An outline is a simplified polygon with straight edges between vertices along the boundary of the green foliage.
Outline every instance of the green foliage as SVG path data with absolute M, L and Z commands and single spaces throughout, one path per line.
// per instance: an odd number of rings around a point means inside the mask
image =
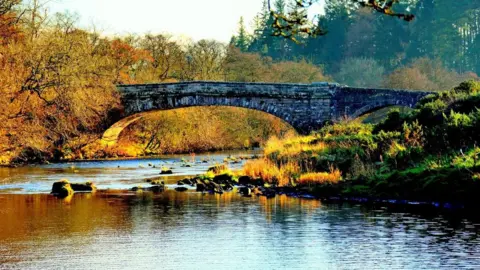
M 375 125 L 373 129 L 373 133 L 378 133 L 384 131 L 400 131 L 402 128 L 405 121 L 409 118 L 408 114 L 401 113 L 399 109 L 393 109 L 388 113 L 386 118 L 381 122 L 379 124 Z
M 231 44 L 238 48 L 243 52 L 247 51 L 250 44 L 250 40 L 251 38 L 247 32 L 245 26 L 244 20 L 242 16 L 239 22 L 238 35 L 233 37 L 232 38 Z
M 478 166 L 480 166 L 480 148 L 476 147 L 466 152 L 468 153 L 462 153 L 456 156 L 452 159 L 452 165 L 456 167 L 457 168 L 474 168 Z
M 478 195 L 480 191 L 480 149 L 477 144 L 480 140 L 480 115 L 477 82 L 467 82 L 452 90 L 428 96 L 412 112 L 402 113 L 398 110 L 392 110 L 384 121 L 374 126 L 356 121 L 339 123 L 327 126 L 307 137 L 290 139 L 291 147 L 300 142 L 311 142 L 324 145 L 323 150 L 297 157 L 300 164 L 313 164 L 313 167 L 301 166 L 302 169 L 309 168 L 319 172 L 326 171 L 333 166 L 341 171 L 345 180 L 335 185 L 322 185 L 314 187 L 313 192 L 320 196 L 336 195 L 377 197 L 381 198 L 432 201 L 463 202 L 472 204 L 480 202 Z M 276 156 L 269 156 L 274 162 Z
M 272 2 L 272 13 L 266 1 L 254 21 L 254 32 L 248 51 L 271 57 L 274 61 L 298 59 L 308 59 L 314 63 L 324 65 L 327 71 L 343 83 L 375 86 L 383 81 L 382 73 L 390 73 L 383 85 L 397 88 L 426 89 L 435 91 L 448 89 L 469 78 L 478 79 L 476 73 L 480 73 L 480 49 L 478 21 L 480 17 L 478 1 L 467 1 L 425 0 L 421 1 L 366 1 L 368 6 L 361 6 L 347 0 L 329 0 L 324 2 L 324 12 L 313 21 L 305 18 L 308 7 L 313 1 L 297 1 L 303 4 L 299 6 L 294 0 L 291 5 L 285 5 L 285 1 Z M 349 59 L 371 59 L 386 71 L 381 73 L 373 66 L 362 66 L 366 69 L 357 69 L 353 66 L 339 64 Z M 415 20 L 408 22 L 393 19 L 389 16 L 384 16 L 377 13 L 392 4 L 395 8 L 389 10 L 388 14 L 415 14 Z M 380 6 L 372 9 L 373 2 Z
M 479 81 L 469 80 L 470 81 L 463 82 L 458 86 L 453 89 L 458 92 L 463 92 L 469 94 L 478 94 L 476 93 L 480 92 L 480 83 Z

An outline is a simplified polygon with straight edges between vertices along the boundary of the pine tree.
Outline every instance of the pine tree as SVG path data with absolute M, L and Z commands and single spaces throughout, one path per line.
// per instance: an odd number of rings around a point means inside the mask
M 245 28 L 244 21 L 243 17 L 241 17 L 239 23 L 239 25 L 238 36 L 234 37 L 234 38 L 233 42 L 235 47 L 239 48 L 242 52 L 246 52 L 248 49 L 250 41 L 250 38 Z

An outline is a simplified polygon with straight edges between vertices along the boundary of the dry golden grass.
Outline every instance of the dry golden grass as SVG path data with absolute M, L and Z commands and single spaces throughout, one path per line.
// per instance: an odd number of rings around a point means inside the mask
M 283 151 L 280 152 L 280 157 L 293 158 L 299 157 L 301 154 L 306 153 L 317 153 L 322 151 L 326 149 L 327 146 L 323 143 L 312 144 L 314 145 L 304 144 L 294 144 L 283 148 Z
M 315 172 L 302 174 L 298 180 L 298 183 L 303 185 L 314 184 L 327 184 L 325 183 L 335 184 L 339 182 L 342 178 L 341 173 L 338 169 L 335 169 L 331 168 L 330 172 Z
M 279 167 L 275 164 L 267 159 L 257 160 L 249 161 L 245 164 L 243 170 L 243 174 L 250 177 L 255 179 L 259 178 L 270 184 L 276 184 L 279 186 L 286 186 L 290 184 L 292 179 L 293 175 L 298 174 L 300 170 L 298 164 L 290 162 L 283 165 Z
M 292 159 L 300 157 L 303 153 L 317 153 L 325 150 L 327 147 L 325 143 L 320 142 L 312 144 L 312 142 L 317 138 L 314 136 L 297 136 L 293 137 L 288 137 L 284 139 L 279 139 L 276 137 L 272 137 L 267 143 L 264 149 L 265 156 L 268 156 L 277 153 L 277 158 Z

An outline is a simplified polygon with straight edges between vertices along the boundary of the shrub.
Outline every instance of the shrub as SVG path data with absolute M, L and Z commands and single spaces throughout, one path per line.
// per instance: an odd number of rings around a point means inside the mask
M 458 92 L 462 92 L 470 94 L 476 94 L 480 92 L 480 81 L 468 80 L 470 81 L 467 81 L 460 83 L 461 84 L 453 89 Z
M 381 122 L 374 126 L 373 131 L 374 135 L 382 131 L 401 131 L 403 126 L 404 122 L 409 120 L 410 114 L 406 113 L 402 113 L 399 109 L 392 109 L 387 115 L 387 117 Z

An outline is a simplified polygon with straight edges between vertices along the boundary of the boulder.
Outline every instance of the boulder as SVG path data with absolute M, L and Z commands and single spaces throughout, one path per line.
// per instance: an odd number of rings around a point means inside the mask
M 148 188 L 148 192 L 149 191 L 156 193 L 159 193 L 165 191 L 165 189 L 166 189 L 164 185 L 155 185 L 153 186 Z
M 248 176 L 242 176 L 238 178 L 238 184 L 240 185 L 244 185 L 244 186 L 248 185 L 251 181 L 251 178 Z
M 163 186 L 165 185 L 164 181 L 158 180 L 152 180 L 150 181 L 151 185 L 159 185 Z
M 140 192 L 151 192 L 158 193 L 162 192 L 166 190 L 166 188 L 163 182 L 163 181 L 158 184 L 158 182 L 152 182 L 152 186 L 150 187 L 146 187 L 138 186 L 131 188 L 131 191 Z
M 208 172 L 212 172 L 216 174 L 217 174 L 228 169 L 229 168 L 225 165 L 224 164 L 220 165 L 216 165 L 208 168 Z
M 228 174 L 219 174 L 221 175 L 217 175 L 213 178 L 213 182 L 218 183 L 216 184 L 221 184 L 230 183 L 232 180 L 232 176 Z
M 206 187 L 204 183 L 197 183 L 196 190 L 198 192 L 202 192 L 206 191 Z
M 210 182 L 210 191 L 215 193 L 222 194 L 223 194 L 223 190 L 221 186 L 221 185 L 218 184 L 214 182 Z
M 137 186 L 132 188 L 131 187 L 131 191 L 139 192 L 143 191 L 143 187 L 139 186 Z
M 94 192 L 98 189 L 97 188 L 92 182 L 89 181 L 84 184 L 72 183 L 70 185 L 74 192 Z
M 160 173 L 162 175 L 166 175 L 173 174 L 173 171 L 170 169 L 162 169 Z
M 50 193 L 60 198 L 64 198 L 69 196 L 73 194 L 74 192 L 69 181 L 65 179 L 62 180 L 54 183 L 52 187 L 52 192 Z
M 178 185 L 188 185 L 193 186 L 194 184 L 194 183 L 191 179 L 187 178 L 183 179 L 177 182 Z

